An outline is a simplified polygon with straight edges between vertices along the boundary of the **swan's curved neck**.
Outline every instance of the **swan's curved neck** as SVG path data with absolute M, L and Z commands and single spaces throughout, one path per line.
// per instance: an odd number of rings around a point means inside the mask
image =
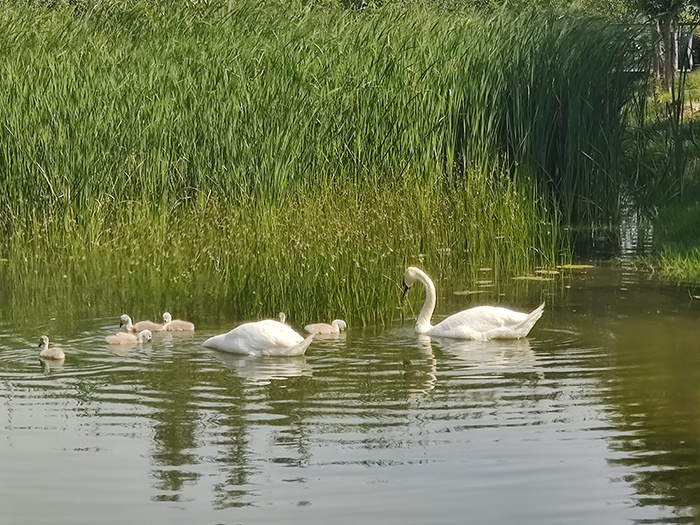
M 431 328 L 430 320 L 436 305 L 436 293 L 434 285 L 428 275 L 421 271 L 415 273 L 419 281 L 424 285 L 426 294 L 425 301 L 417 319 L 415 330 L 419 333 L 424 333 Z

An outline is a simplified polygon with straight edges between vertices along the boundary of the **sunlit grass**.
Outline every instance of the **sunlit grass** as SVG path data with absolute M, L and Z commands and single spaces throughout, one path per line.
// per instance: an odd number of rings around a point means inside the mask
M 93 225 L 72 224 L 37 219 L 11 243 L 2 272 L 8 307 L 25 310 L 27 298 L 35 297 L 38 303 L 29 307 L 48 315 L 63 310 L 113 316 L 115 303 L 126 311 L 152 316 L 161 310 L 174 310 L 188 314 L 230 318 L 257 318 L 285 311 L 290 319 L 302 322 L 342 316 L 360 323 L 387 323 L 399 313 L 401 277 L 406 266 L 420 264 L 438 279 L 464 283 L 475 282 L 481 267 L 489 266 L 498 278 L 514 271 L 526 272 L 535 264 L 550 265 L 566 255 L 557 253 L 556 234 L 545 220 L 533 221 L 540 211 L 512 189 L 492 187 L 487 200 L 474 198 L 484 186 L 464 186 L 425 192 L 393 187 L 379 187 L 369 191 L 352 186 L 329 187 L 314 196 L 297 195 L 274 207 L 247 205 L 232 207 L 212 199 L 200 207 L 175 209 L 156 216 L 140 203 L 118 208 L 112 225 L 103 224 L 99 230 Z M 500 176 L 491 184 L 511 184 Z
M 670 249 L 662 251 L 651 263 L 655 270 L 663 279 L 680 284 L 700 286 L 700 247 L 686 249 Z
M 652 270 L 664 280 L 680 284 L 700 285 L 700 186 L 697 173 L 693 177 L 686 174 L 686 187 L 682 197 L 678 196 L 672 200 L 666 200 L 657 208 L 654 216 L 655 240 L 659 252 L 640 260 L 640 264 Z
M 5 282 L 20 304 L 23 293 L 51 304 L 77 287 L 84 291 L 85 304 L 108 306 L 115 296 L 125 306 L 154 304 L 251 318 L 283 309 L 291 316 L 322 319 L 343 313 L 360 321 L 387 322 L 396 312 L 396 280 L 406 265 L 422 262 L 436 274 L 462 282 L 475 279 L 478 266 L 494 267 L 494 280 L 553 264 L 566 251 L 557 224 L 615 213 L 620 189 L 615 167 L 626 106 L 638 84 L 631 71 L 639 58 L 629 44 L 635 31 L 594 18 L 535 11 L 479 15 L 395 6 L 348 12 L 333 4 L 230 2 L 84 2 L 10 2 L 0 13 L 0 216 Z
M 33 212 L 37 202 L 59 211 L 65 202 L 84 211 L 106 195 L 158 205 L 215 193 L 232 200 L 251 195 L 274 200 L 329 178 L 360 182 L 413 180 L 428 184 L 453 173 L 454 166 L 481 164 L 500 158 L 526 166 L 528 175 L 550 190 L 566 219 L 581 206 L 602 206 L 610 191 L 622 108 L 637 85 L 624 68 L 634 65 L 627 30 L 601 21 L 534 11 L 515 17 L 505 12 L 481 18 L 393 8 L 359 14 L 329 7 L 237 4 L 229 11 L 226 3 L 199 7 L 173 2 L 162 8 L 138 1 L 124 4 L 102 2 L 79 9 L 9 8 L 0 19 L 3 59 L 0 80 L 0 108 L 3 114 L 1 168 L 12 176 L 1 179 L 0 205 L 20 215 Z
M 698 124 L 697 113 L 700 106 L 700 71 L 688 72 L 683 84 L 685 105 L 682 118 L 673 134 L 672 121 L 668 116 L 668 99 L 650 103 L 644 135 L 644 153 L 638 159 L 642 168 L 639 173 L 639 193 L 643 198 L 639 201 L 648 208 L 654 229 L 654 239 L 657 252 L 639 260 L 637 264 L 652 271 L 666 281 L 698 287 L 700 283 L 700 148 L 697 142 Z M 676 163 L 671 151 L 676 152 L 682 162 Z M 683 168 L 677 169 L 679 163 Z

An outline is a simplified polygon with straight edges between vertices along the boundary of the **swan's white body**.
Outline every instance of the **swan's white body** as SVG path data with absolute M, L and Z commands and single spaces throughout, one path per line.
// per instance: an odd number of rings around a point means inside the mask
M 195 327 L 193 323 L 186 321 L 175 319 L 177 320 L 172 320 L 171 314 L 166 311 L 163 315 L 163 330 L 168 331 L 194 331 Z
M 163 324 L 158 324 L 151 321 L 143 321 L 133 324 L 131 317 L 125 314 L 120 317 L 120 328 L 124 328 L 126 332 L 133 333 L 139 333 L 144 330 L 148 330 L 151 332 L 159 332 L 164 330 Z
M 336 319 L 330 324 L 324 323 L 320 323 L 310 324 L 305 326 L 305 330 L 309 333 L 314 334 L 338 334 L 347 328 L 347 324 L 342 320 Z
M 289 326 L 275 320 L 265 320 L 261 321 L 242 324 L 225 334 L 217 335 L 206 340 L 203 345 L 207 347 L 230 353 L 253 356 L 294 356 L 303 355 L 312 341 L 313 335 L 305 339 Z
M 420 269 L 413 267 L 409 267 L 404 276 L 404 294 L 416 280 L 424 285 L 426 292 L 426 299 L 416 322 L 415 329 L 417 333 L 431 336 L 478 340 L 505 339 L 518 339 L 526 337 L 542 314 L 544 309 L 544 303 L 530 313 L 522 313 L 500 307 L 482 306 L 471 308 L 452 315 L 435 326 L 431 325 L 430 320 L 436 305 L 436 294 L 434 285 L 430 278 Z
M 116 345 L 134 345 L 152 340 L 152 334 L 147 328 L 136 335 L 129 332 L 120 332 L 114 335 L 107 336 L 105 341 L 109 344 Z
M 49 340 L 47 336 L 41 336 L 40 341 L 38 346 L 42 348 L 40 354 L 40 358 L 50 360 L 56 360 L 56 361 L 65 359 L 65 354 L 60 348 L 56 347 L 49 347 Z

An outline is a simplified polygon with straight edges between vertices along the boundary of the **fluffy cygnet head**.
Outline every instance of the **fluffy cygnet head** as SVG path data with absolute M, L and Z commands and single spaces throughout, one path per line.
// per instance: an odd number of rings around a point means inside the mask
M 171 314 L 169 312 L 165 312 L 162 317 L 163 323 L 164 324 L 170 323 L 172 320 Z
M 65 357 L 64 351 L 59 348 L 55 347 L 49 347 L 49 337 L 45 336 L 41 336 L 38 347 L 41 347 L 40 356 L 42 359 L 59 360 L 63 360 Z
M 133 325 L 131 318 L 128 315 L 124 314 L 120 316 L 120 328 L 124 327 L 128 330 L 130 330 Z
M 48 348 L 49 342 L 49 338 L 46 336 L 44 335 L 40 337 L 40 341 L 39 342 L 38 347 L 42 347 L 44 349 Z

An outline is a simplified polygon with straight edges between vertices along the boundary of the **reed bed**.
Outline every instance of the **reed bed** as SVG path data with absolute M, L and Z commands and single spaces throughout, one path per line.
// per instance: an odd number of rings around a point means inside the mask
M 479 16 L 451 12 L 449 18 L 429 9 L 389 6 L 359 13 L 312 3 L 82 1 L 67 3 L 3 2 L 0 14 L 0 222 L 7 288 L 33 289 L 52 274 L 57 293 L 66 282 L 103 283 L 85 300 L 98 301 L 99 294 L 146 306 L 146 296 L 211 311 L 221 308 L 238 317 L 255 317 L 281 308 L 297 318 L 328 318 L 340 311 L 361 321 L 387 321 L 396 314 L 395 281 L 400 268 L 423 261 L 428 270 L 469 281 L 481 265 L 493 266 L 500 275 L 520 274 L 540 264 L 551 265 L 567 248 L 558 244 L 557 224 L 614 208 L 619 189 L 614 171 L 625 108 L 637 85 L 633 30 L 596 19 L 532 10 L 515 17 L 505 12 Z M 47 271 L 55 261 L 64 271 Z
M 558 258 L 556 235 L 547 221 L 533 222 L 532 217 L 542 210 L 533 209 L 532 202 L 514 191 L 505 173 L 486 185 L 507 184 L 512 188 L 493 187 L 486 200 L 472 198 L 485 187 L 480 184 L 425 194 L 384 187 L 369 191 L 351 186 L 329 187 L 316 195 L 298 195 L 273 208 L 250 205 L 231 207 L 212 198 L 203 206 L 174 208 L 158 214 L 138 202 L 119 208 L 115 222 L 119 228 L 102 227 L 98 237 L 92 236 L 95 226 L 36 218 L 27 231 L 17 232 L 18 241 L 10 243 L 6 261 L 0 265 L 0 287 L 5 297 L 6 316 L 48 316 L 75 315 L 114 316 L 117 309 L 151 317 L 172 309 L 196 319 L 258 319 L 284 311 L 294 324 L 343 316 L 356 323 L 387 323 L 401 314 L 401 279 L 406 265 L 419 264 L 430 271 L 438 282 L 473 283 L 482 277 L 478 268 L 491 267 L 490 277 L 501 278 L 528 260 L 550 265 Z M 504 208 L 511 210 L 507 216 L 494 213 Z

